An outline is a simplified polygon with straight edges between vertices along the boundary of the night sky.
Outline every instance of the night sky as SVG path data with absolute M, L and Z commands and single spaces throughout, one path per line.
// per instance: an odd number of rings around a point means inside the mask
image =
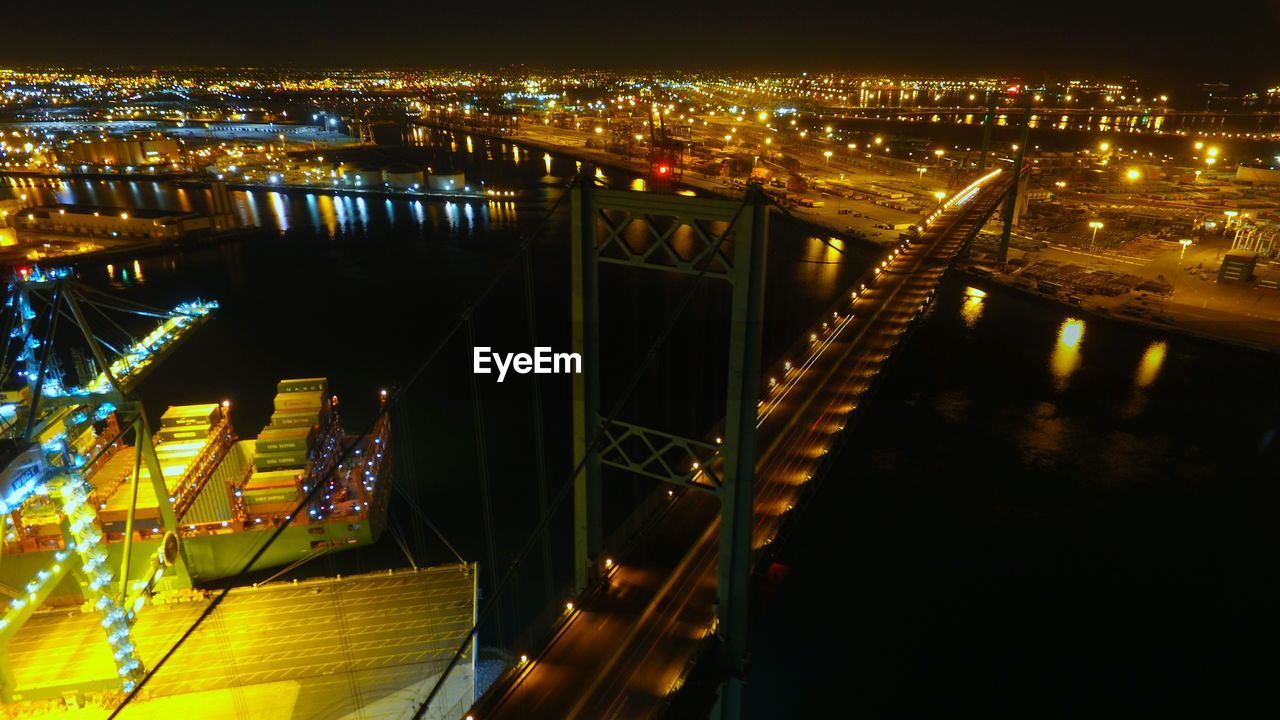
M 126 3 L 18 2 L 3 11 L 7 31 L 0 47 L 0 64 L 156 65 L 187 64 L 333 66 L 470 66 L 493 69 L 508 64 L 559 67 L 925 72 L 962 76 L 984 72 L 1018 75 L 1035 81 L 1087 74 L 1108 79 L 1130 76 L 1161 85 L 1222 80 L 1257 88 L 1280 80 L 1280 62 L 1273 48 L 1280 31 L 1280 0 L 1223 0 L 1214 3 L 1164 2 L 968 2 L 741 1 L 736 3 L 576 1 L 548 0 L 443 3 L 438 0 L 398 3 L 371 0 L 335 2 L 204 0 L 183 3 L 143 1 Z

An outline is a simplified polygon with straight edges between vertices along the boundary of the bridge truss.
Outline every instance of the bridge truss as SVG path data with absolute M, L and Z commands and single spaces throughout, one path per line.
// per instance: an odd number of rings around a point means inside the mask
M 721 692 L 720 716 L 739 718 L 747 643 L 756 420 L 759 386 L 768 204 L 759 189 L 752 189 L 745 202 L 681 197 L 602 189 L 584 182 L 573 189 L 571 266 L 574 351 L 583 358 L 583 373 L 574 376 L 573 431 L 576 463 L 585 465 L 574 481 L 575 585 L 579 592 L 603 570 L 601 516 L 601 465 L 718 495 L 720 502 L 717 623 L 727 681 Z M 600 418 L 600 327 L 597 272 L 602 262 L 724 281 L 732 285 L 725 426 L 720 443 L 711 443 L 625 422 Z

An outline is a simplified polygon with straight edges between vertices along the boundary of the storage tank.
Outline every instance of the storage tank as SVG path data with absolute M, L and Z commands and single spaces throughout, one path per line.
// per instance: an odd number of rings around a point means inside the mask
M 347 184 L 355 187 L 374 188 L 379 188 L 383 187 L 383 174 L 381 170 L 361 168 L 362 169 L 352 169 L 345 172 L 344 178 Z
M 384 181 L 390 189 L 403 191 L 421 189 L 425 183 L 423 171 L 401 167 L 387 170 L 384 175 Z
M 462 192 L 466 186 L 466 182 L 464 173 L 460 172 L 455 173 L 433 174 L 426 176 L 427 186 L 428 190 L 439 192 Z

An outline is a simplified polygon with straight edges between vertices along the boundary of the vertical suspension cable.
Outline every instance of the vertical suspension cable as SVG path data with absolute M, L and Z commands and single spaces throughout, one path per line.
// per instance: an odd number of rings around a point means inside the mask
M 413 427 L 407 407 L 407 403 L 399 403 L 390 411 L 394 413 L 392 425 L 397 458 L 396 467 L 400 476 L 405 482 L 393 483 L 392 487 L 403 495 L 414 512 L 421 512 L 417 470 L 415 456 L 414 443 L 411 438 L 413 433 Z M 414 550 L 419 558 L 427 558 L 426 537 L 420 523 L 410 523 Z
M 535 379 L 532 383 L 532 397 L 536 476 L 538 488 L 539 508 L 542 515 L 548 514 L 549 505 L 546 473 L 545 446 L 543 427 L 543 411 L 539 384 Z M 524 250 L 524 269 L 526 312 L 526 320 L 531 347 L 537 347 L 537 333 L 531 247 Z M 555 591 L 552 562 L 552 551 L 549 526 L 544 526 L 542 530 L 543 572 L 545 598 L 548 605 L 555 603 Z
M 486 552 L 489 568 L 490 581 L 496 594 L 499 583 L 496 540 L 491 493 L 487 469 L 487 452 L 479 387 L 476 373 L 471 373 L 471 390 L 475 431 L 475 444 L 477 455 L 477 471 L 480 481 L 486 542 Z M 499 601 L 495 621 L 498 645 L 505 646 L 505 636 L 500 599 Z M 474 320 L 472 315 L 468 315 L 465 325 L 469 345 L 475 348 Z

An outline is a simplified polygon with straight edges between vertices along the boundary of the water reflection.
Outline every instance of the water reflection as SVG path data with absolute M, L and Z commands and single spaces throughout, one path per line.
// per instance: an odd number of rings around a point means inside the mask
M 973 329 L 978 323 L 983 313 L 986 296 L 985 292 L 977 288 L 967 287 L 964 292 L 964 300 L 960 309 L 962 319 L 966 328 Z
M 1153 341 L 1147 348 L 1140 360 L 1135 374 L 1134 385 L 1129 401 L 1122 410 L 1122 415 L 1130 418 L 1141 414 L 1147 405 L 1150 389 L 1161 372 L 1167 353 L 1167 343 L 1163 341 Z
M 1140 388 L 1146 388 L 1151 386 L 1157 378 L 1161 370 L 1167 354 L 1167 343 L 1163 341 L 1153 341 L 1145 351 L 1140 361 L 1135 380 L 1135 384 Z
M 549 176 L 551 174 L 552 156 L 548 153 L 544 153 L 544 158 L 543 158 L 546 172 Z
M 1056 345 L 1050 359 L 1050 369 L 1054 379 L 1055 387 L 1060 391 L 1066 388 L 1072 375 L 1076 372 L 1080 364 L 1080 348 L 1084 334 L 1085 324 L 1083 320 L 1069 317 L 1063 321 L 1059 329 Z
M 268 197 L 272 216 L 278 228 L 282 231 L 286 231 L 290 229 L 290 224 L 286 199 L 282 193 L 276 192 L 269 192 Z

